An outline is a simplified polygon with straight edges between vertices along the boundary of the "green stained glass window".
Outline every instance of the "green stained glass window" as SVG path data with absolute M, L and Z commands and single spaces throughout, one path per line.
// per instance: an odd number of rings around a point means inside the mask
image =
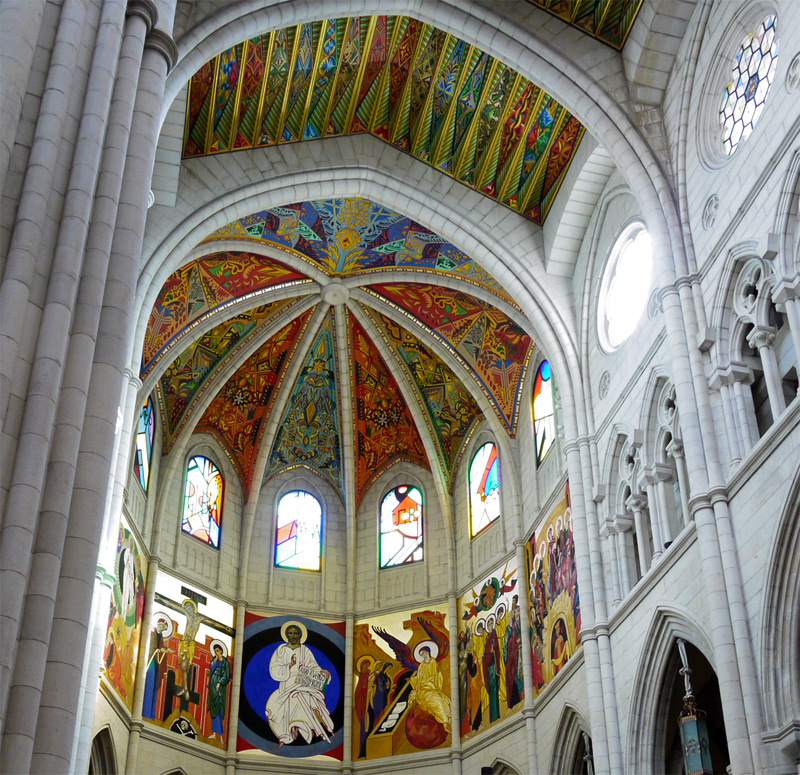
M 143 489 L 147 492 L 149 481 L 149 476 L 155 432 L 155 413 L 152 398 L 148 397 L 140 412 L 137 428 L 136 441 L 134 456 L 134 470 Z
M 535 379 L 533 394 L 534 435 L 535 439 L 537 464 L 541 463 L 553 443 L 555 430 L 551 372 L 549 361 L 544 360 L 540 366 Z
M 193 456 L 189 461 L 187 468 L 182 530 L 201 541 L 209 544 L 215 548 L 219 548 L 221 523 L 223 490 L 224 486 L 222 475 L 216 465 L 209 459 L 202 456 Z
M 390 490 L 382 500 L 380 510 L 380 567 L 382 568 L 415 562 L 423 560 L 423 531 L 422 512 L 423 496 L 419 489 L 410 485 L 400 485 Z
M 280 498 L 277 513 L 275 564 L 280 567 L 310 570 L 319 570 L 321 566 L 321 544 L 322 510 L 320 502 L 310 493 L 298 490 L 287 493 Z

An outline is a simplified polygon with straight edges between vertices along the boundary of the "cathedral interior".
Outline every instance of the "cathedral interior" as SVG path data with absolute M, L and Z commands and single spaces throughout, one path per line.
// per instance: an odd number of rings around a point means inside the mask
M 233 775 L 248 773 L 460 775 L 798 775 L 800 759 L 800 2 L 781 0 L 5 0 L 0 7 L 0 601 L 0 772 L 63 775 Z

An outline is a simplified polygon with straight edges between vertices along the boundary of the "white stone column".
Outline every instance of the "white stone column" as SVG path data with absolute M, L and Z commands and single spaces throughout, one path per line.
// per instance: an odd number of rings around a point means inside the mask
M 712 374 L 709 380 L 710 389 L 717 390 L 720 394 L 726 433 L 730 455 L 730 464 L 731 470 L 739 465 L 745 453 L 743 433 L 740 427 L 736 398 L 733 387 L 734 377 L 733 366 L 729 365 L 725 368 L 717 367 Z
M 132 327 L 131 317 L 158 131 L 160 110 L 168 67 L 176 54 L 174 42 L 160 30 L 154 30 L 149 34 L 143 59 L 132 124 L 116 226 L 91 377 L 62 564 L 54 619 L 32 763 L 33 769 L 62 771 L 61 761 L 69 758 L 63 731 L 73 723 L 80 682 L 80 661 L 71 652 L 83 653 L 92 591 L 88 570 L 96 564 L 110 472 L 118 404 L 126 355 Z
M 624 595 L 620 583 L 620 567 L 617 549 L 617 545 L 613 520 L 605 519 L 600 528 L 600 537 L 606 539 L 606 544 L 612 580 L 613 606 L 616 607 L 620 604 L 621 600 Z
M 747 337 L 748 345 L 758 349 L 763 369 L 773 420 L 777 421 L 780 416 L 786 409 L 786 405 L 774 347 L 776 332 L 774 328 L 763 326 L 756 326 Z
M 680 494 L 682 520 L 684 527 L 688 525 L 691 520 L 691 514 L 689 506 L 689 494 L 688 476 L 686 468 L 685 452 L 683 443 L 680 439 L 674 438 L 668 445 L 666 451 L 675 460 Z
M 773 289 L 772 298 L 779 310 L 785 314 L 788 320 L 796 357 L 800 360 L 800 272 L 792 278 L 782 278 Z M 797 393 L 800 394 L 800 386 Z
M 642 495 L 636 494 L 630 496 L 625 504 L 632 512 L 634 516 L 634 522 L 637 538 L 637 545 L 641 570 L 643 575 L 649 570 L 651 563 L 651 557 L 648 548 L 648 535 L 645 529 L 645 524 L 643 512 L 647 505 L 647 499 Z
M 626 539 L 627 534 L 633 525 L 633 520 L 626 514 L 617 514 L 614 519 L 613 525 L 615 533 L 620 572 L 620 585 L 623 597 L 627 595 L 633 587 L 633 585 L 630 574 L 631 559 L 628 554 L 628 543 Z
M 754 412 L 752 394 L 749 389 L 745 392 L 744 386 L 753 384 L 752 373 L 747 380 L 738 379 L 733 382 L 732 386 L 738 420 L 737 428 L 739 429 L 743 457 L 746 456 L 759 439 L 759 435 Z
M 4 190 L 7 171 L 13 149 L 24 98 L 36 47 L 46 0 L 7 0 L 0 5 L 0 70 L 3 76 L 0 82 L 0 193 Z
M 661 529 L 661 533 L 663 545 L 672 542 L 674 537 L 673 522 L 668 504 L 667 491 L 666 493 L 667 481 L 672 480 L 672 472 L 668 465 L 657 463 L 652 467 L 652 475 L 655 479 L 656 508 Z
M 241 692 L 242 670 L 242 661 L 244 638 L 246 604 L 244 600 L 238 600 L 236 614 L 233 673 L 230 684 L 231 688 L 231 697 L 226 762 L 226 775 L 235 775 L 238 760 L 237 747 L 239 711 Z

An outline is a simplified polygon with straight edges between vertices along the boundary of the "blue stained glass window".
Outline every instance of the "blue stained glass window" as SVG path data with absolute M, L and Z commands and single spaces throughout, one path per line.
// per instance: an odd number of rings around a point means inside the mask
M 401 485 L 390 490 L 382 500 L 380 510 L 380 534 L 379 559 L 381 568 L 416 562 L 423 559 L 422 494 L 419 489 L 410 485 Z
M 154 403 L 149 396 L 140 412 L 137 428 L 136 441 L 134 456 L 134 470 L 143 489 L 147 492 L 149 481 L 149 476 L 155 432 L 155 420 Z
M 277 517 L 275 559 L 275 564 L 281 567 L 311 570 L 319 570 L 321 566 L 321 543 L 322 509 L 318 500 L 306 491 L 293 491 L 282 496 L 278 504 Z
M 495 445 L 490 442 L 481 446 L 473 457 L 469 472 L 470 496 L 471 533 L 473 537 L 498 518 L 500 513 L 499 478 L 499 461 Z
M 187 469 L 183 516 L 181 529 L 196 538 L 219 549 L 223 490 L 224 485 L 222 475 L 216 466 L 210 459 L 200 456 L 193 456 L 189 461 Z
M 535 379 L 533 394 L 534 435 L 535 439 L 537 464 L 542 462 L 553 442 L 555 429 L 551 374 L 550 363 L 546 360 L 541 363 Z

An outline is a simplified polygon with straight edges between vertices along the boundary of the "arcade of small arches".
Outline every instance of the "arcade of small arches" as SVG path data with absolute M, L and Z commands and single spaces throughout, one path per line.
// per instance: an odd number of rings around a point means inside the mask
M 93 773 L 381 773 L 714 773 L 784 775 L 800 771 L 800 472 L 800 108 L 796 102 L 800 9 L 783 0 L 624 0 L 487 2 L 203 2 L 199 0 L 31 0 L 0 21 L 35 53 L 18 52 L 19 117 L 1 129 L 0 186 L 11 208 L 2 225 L 2 361 L 2 582 L 4 586 L 0 772 Z M 78 108 L 80 132 L 55 94 L 60 88 Z

